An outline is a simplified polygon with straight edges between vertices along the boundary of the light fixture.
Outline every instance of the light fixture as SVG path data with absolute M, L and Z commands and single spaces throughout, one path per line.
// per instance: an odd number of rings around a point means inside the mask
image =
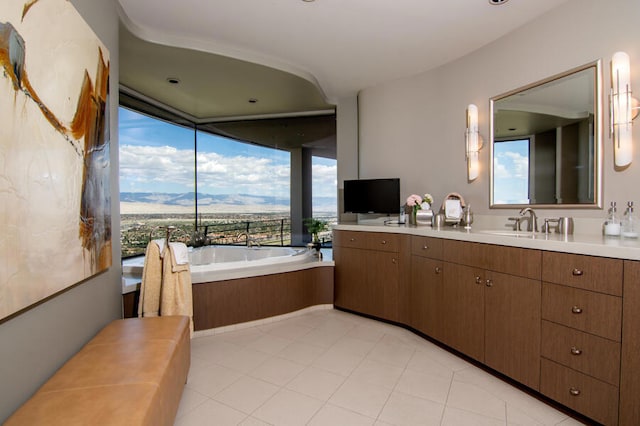
M 478 127 L 478 110 L 476 104 L 470 104 L 467 108 L 467 127 L 465 137 L 466 146 L 465 151 L 467 163 L 468 178 L 469 182 L 475 180 L 479 174 L 479 151 L 482 147 L 482 140 L 479 134 Z
M 632 143 L 632 121 L 638 114 L 637 102 L 631 95 L 632 93 L 630 83 L 630 65 L 629 56 L 624 52 L 616 52 L 613 56 L 611 62 L 611 80 L 610 109 L 610 133 L 613 139 L 614 145 L 614 162 L 616 167 L 627 167 L 632 161 L 633 156 Z

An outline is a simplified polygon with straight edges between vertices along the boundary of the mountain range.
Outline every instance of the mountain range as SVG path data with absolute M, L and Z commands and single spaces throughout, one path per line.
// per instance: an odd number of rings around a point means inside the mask
M 289 205 L 289 197 L 283 197 L 263 195 L 237 194 L 212 194 L 198 193 L 198 206 L 231 205 L 241 206 L 254 205 Z M 139 192 L 120 192 L 120 202 L 159 204 L 174 206 L 193 206 L 195 197 L 195 192 L 183 193 L 161 193 Z M 313 204 L 320 206 L 336 205 L 336 199 L 331 197 L 313 197 Z

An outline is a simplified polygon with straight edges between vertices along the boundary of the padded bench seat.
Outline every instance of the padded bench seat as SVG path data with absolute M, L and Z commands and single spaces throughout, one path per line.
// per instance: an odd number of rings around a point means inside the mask
M 189 318 L 184 315 L 117 320 L 109 324 L 68 361 L 23 405 L 6 422 L 6 426 L 23 425 L 68 425 L 173 425 L 190 365 L 190 341 Z

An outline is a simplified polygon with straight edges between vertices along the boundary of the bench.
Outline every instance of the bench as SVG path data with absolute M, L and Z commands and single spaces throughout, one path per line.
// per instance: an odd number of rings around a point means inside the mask
M 190 366 L 190 342 L 189 319 L 185 316 L 167 316 L 163 317 L 138 318 L 113 321 L 103 329 L 66 363 L 27 401 L 6 421 L 5 426 L 26 425 L 66 425 L 173 425 Z

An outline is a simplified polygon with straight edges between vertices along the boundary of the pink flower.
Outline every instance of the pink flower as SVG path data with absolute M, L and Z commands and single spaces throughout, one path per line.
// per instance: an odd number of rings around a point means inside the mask
M 413 207 L 414 206 L 419 206 L 422 202 L 422 197 L 418 195 L 414 194 L 413 194 L 408 197 L 406 202 L 407 206 Z

